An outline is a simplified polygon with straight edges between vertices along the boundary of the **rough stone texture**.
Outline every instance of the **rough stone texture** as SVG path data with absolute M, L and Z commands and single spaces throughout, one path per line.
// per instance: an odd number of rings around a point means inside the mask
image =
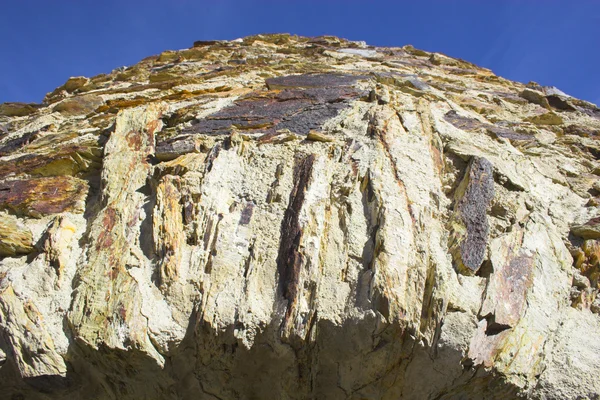
M 477 272 L 483 262 L 488 240 L 489 226 L 487 219 L 487 209 L 494 196 L 493 166 L 487 159 L 479 157 L 473 157 L 469 165 L 468 170 L 455 195 L 456 199 L 456 218 L 451 227 L 453 234 L 451 241 L 451 251 L 458 269 L 462 272 L 471 273 Z
M 46 215 L 70 211 L 83 213 L 85 200 L 87 195 L 87 184 L 83 180 L 66 176 L 58 177 L 0 181 L 0 208 L 12 211 L 18 215 L 25 215 L 33 217 L 39 217 Z
M 14 256 L 18 254 L 27 254 L 33 250 L 32 235 L 31 231 L 13 216 L 5 214 L 0 214 L 0 256 Z
M 254 399 L 261 398 L 294 399 L 596 399 L 600 397 L 600 240 L 598 236 L 600 155 L 600 110 L 594 105 L 568 96 L 554 88 L 511 82 L 463 60 L 412 48 L 378 48 L 333 37 L 305 38 L 280 34 L 225 41 L 196 42 L 192 48 L 151 56 L 134 65 L 91 78 L 73 77 L 37 105 L 7 103 L 0 109 L 0 399 Z
M 573 226 L 571 230 L 573 234 L 580 237 L 584 239 L 600 239 L 600 217 L 596 217 L 588 221 L 584 224 L 578 225 Z

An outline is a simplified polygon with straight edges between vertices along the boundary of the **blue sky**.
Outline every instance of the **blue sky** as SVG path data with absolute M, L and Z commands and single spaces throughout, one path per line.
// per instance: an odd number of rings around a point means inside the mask
M 525 82 L 532 80 L 544 85 L 553 85 L 574 96 L 600 105 L 600 0 L 580 0 L 562 1 L 544 0 L 416 1 L 293 0 L 265 1 L 217 0 L 207 1 L 177 0 L 168 1 L 142 0 L 1 0 L 0 25 L 0 101 L 40 102 L 46 93 L 65 82 L 71 76 L 91 76 L 134 63 L 145 57 L 166 50 L 190 47 L 195 40 L 232 39 L 257 33 L 284 32 L 308 36 L 329 34 L 380 46 L 399 46 L 410 44 L 425 50 L 440 52 L 490 68 L 497 74 L 509 79 Z

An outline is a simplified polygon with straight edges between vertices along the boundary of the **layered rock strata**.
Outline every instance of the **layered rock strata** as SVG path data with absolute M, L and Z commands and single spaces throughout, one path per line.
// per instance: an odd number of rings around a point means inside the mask
M 259 399 L 507 399 L 592 399 L 600 397 L 600 254 L 599 201 L 600 108 L 552 88 L 508 81 L 468 62 L 408 47 L 382 48 L 331 37 L 307 38 L 285 35 L 260 35 L 232 41 L 195 42 L 192 48 L 164 53 L 92 78 L 73 77 L 38 104 L 4 103 L 0 112 L 0 399 Z

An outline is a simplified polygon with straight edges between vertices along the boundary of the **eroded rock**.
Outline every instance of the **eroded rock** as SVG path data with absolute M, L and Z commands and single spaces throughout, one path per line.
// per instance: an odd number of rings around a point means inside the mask
M 5 214 L 0 214 L 0 256 L 13 256 L 23 254 L 27 254 L 33 251 L 33 239 L 31 231 L 22 223 L 18 221 L 15 217 Z
M 600 217 L 594 218 L 583 224 L 579 225 L 575 225 L 571 228 L 571 232 L 575 235 L 580 237 L 584 239 L 600 239 Z
M 196 42 L 193 48 L 162 53 L 94 78 L 75 77 L 47 96 L 45 105 L 0 105 L 0 397 L 59 399 L 83 398 L 114 399 L 232 399 L 245 398 L 318 399 L 594 398 L 598 396 L 600 248 L 597 232 L 600 115 L 596 106 L 541 85 L 510 82 L 468 62 L 413 48 L 377 48 L 333 37 L 305 38 L 282 34 L 257 36 L 231 41 Z

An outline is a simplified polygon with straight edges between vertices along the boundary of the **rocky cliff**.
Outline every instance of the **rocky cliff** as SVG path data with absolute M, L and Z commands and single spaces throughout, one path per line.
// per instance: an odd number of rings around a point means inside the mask
M 600 395 L 600 182 L 600 108 L 550 87 L 512 82 L 465 61 L 411 47 L 379 48 L 332 37 L 306 38 L 284 35 L 260 35 L 232 41 L 197 42 L 189 49 L 165 52 L 100 76 L 71 78 L 38 104 L 5 103 L 0 106 L 0 399 L 393 399 L 598 399 Z

